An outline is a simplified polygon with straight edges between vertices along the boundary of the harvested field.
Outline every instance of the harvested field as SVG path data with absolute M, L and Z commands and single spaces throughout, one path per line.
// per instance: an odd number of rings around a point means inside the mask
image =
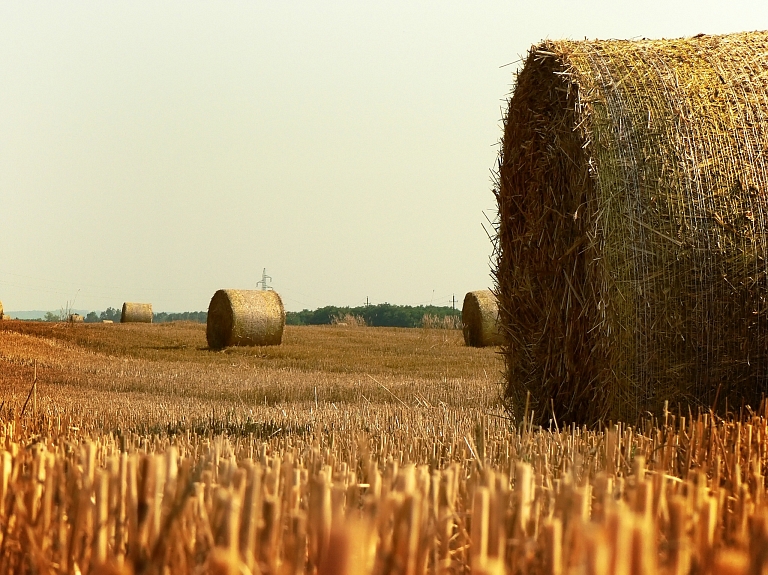
M 48 324 L 13 321 L 0 324 L 0 525 L 0 573 L 161 573 L 387 574 L 428 573 L 624 574 L 759 573 L 768 567 L 768 512 L 766 486 L 768 427 L 763 411 L 732 414 L 730 420 L 666 410 L 660 419 L 592 431 L 574 426 L 541 429 L 528 420 L 515 426 L 504 417 L 499 398 L 501 360 L 493 350 L 465 347 L 459 330 L 286 326 L 282 346 L 207 350 L 204 326 L 197 324 Z M 28 394 L 37 369 L 37 393 Z
M 282 406 L 302 422 L 313 419 L 307 408 L 323 404 L 377 405 L 403 402 L 418 406 L 420 401 L 455 408 L 472 400 L 477 410 L 498 410 L 501 363 L 494 351 L 465 348 L 459 331 L 436 329 L 361 328 L 342 326 L 285 326 L 282 346 L 232 347 L 219 352 L 207 349 L 205 325 L 191 323 L 147 324 L 53 324 L 13 321 L 0 324 L 0 360 L 6 413 L 11 405 L 18 408 L 27 395 L 37 361 L 41 406 L 83 414 L 98 412 L 99 425 L 107 429 L 151 430 L 183 422 L 188 426 L 208 423 L 211 418 L 228 414 L 233 421 L 244 420 L 263 409 L 274 415 L 274 405 Z

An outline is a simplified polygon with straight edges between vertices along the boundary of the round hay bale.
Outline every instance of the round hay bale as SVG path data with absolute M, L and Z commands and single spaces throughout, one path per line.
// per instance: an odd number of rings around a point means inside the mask
M 113 324 L 113 320 L 102 320 L 102 323 L 105 324 Z
M 506 396 L 513 413 L 521 415 L 528 401 L 537 423 L 546 425 L 554 413 L 559 422 L 597 423 L 620 419 L 634 422 L 641 414 L 686 405 L 737 409 L 745 402 L 756 409 L 768 387 L 768 209 L 768 32 L 669 40 L 617 41 L 547 41 L 532 48 L 519 74 L 506 114 L 498 177 L 499 232 L 496 277 L 502 330 L 506 337 Z
M 497 297 L 489 290 L 469 291 L 465 296 L 462 309 L 462 317 L 464 341 L 467 346 L 479 347 L 503 345 L 503 336 L 499 330 L 498 321 L 499 311 Z
M 206 335 L 209 347 L 213 349 L 220 349 L 227 346 L 280 345 L 285 323 L 285 311 L 280 297 L 275 291 L 253 290 L 239 290 L 227 289 L 217 291 L 212 298 L 208 310 Z
M 153 320 L 152 303 L 139 303 L 125 302 L 122 307 L 121 319 L 121 323 L 152 323 Z
M 68 315 L 68 322 L 71 323 L 82 323 L 84 322 L 84 318 L 82 315 L 73 313 Z

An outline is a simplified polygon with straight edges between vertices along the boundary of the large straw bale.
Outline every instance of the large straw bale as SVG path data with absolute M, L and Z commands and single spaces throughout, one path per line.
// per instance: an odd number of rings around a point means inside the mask
M 125 302 L 122 308 L 121 319 L 121 323 L 152 323 L 153 318 L 152 303 L 139 303 Z
M 496 273 L 502 328 L 506 335 L 507 395 L 512 410 L 521 416 L 528 399 L 537 423 L 548 424 L 553 410 L 558 420 L 591 423 L 621 418 L 632 421 L 643 412 L 661 413 L 665 402 L 694 406 L 739 409 L 744 401 L 756 409 L 768 384 L 767 266 L 768 190 L 768 32 L 669 40 L 617 41 L 547 41 L 532 48 L 520 72 L 509 104 L 499 165 L 499 256 Z
M 462 309 L 462 317 L 464 341 L 467 346 L 480 347 L 501 345 L 504 340 L 499 330 L 498 321 L 499 310 L 496 296 L 489 290 L 469 291 L 465 296 Z
M 242 290 L 226 289 L 217 291 L 212 298 L 208 310 L 206 336 L 210 348 L 217 349 L 229 346 L 280 345 L 285 323 L 285 311 L 280 296 L 272 290 Z
M 67 319 L 69 323 L 83 323 L 84 321 L 84 317 L 79 314 L 73 313 L 69 315 Z

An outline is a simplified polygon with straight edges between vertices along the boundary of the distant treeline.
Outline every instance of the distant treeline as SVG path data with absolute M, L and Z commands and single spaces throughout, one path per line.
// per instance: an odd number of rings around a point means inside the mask
M 207 319 L 207 312 L 201 311 L 195 312 L 185 312 L 171 313 L 165 312 L 153 313 L 153 323 L 163 323 L 177 321 L 189 321 L 202 323 L 206 323 Z M 120 322 L 121 316 L 121 309 L 117 309 L 110 307 L 106 310 L 99 313 L 92 311 L 87 314 L 83 320 L 87 323 L 95 323 L 107 320 L 115 322 Z M 52 321 L 58 321 L 58 316 L 55 316 L 57 319 Z
M 461 316 L 461 311 L 450 307 L 438 306 L 404 306 L 385 303 L 381 304 L 356 307 L 345 307 L 327 306 L 311 311 L 306 309 L 299 312 L 286 312 L 286 325 L 320 325 L 329 324 L 336 318 L 343 318 L 347 316 L 362 317 L 368 326 L 389 327 L 420 327 L 425 315 L 441 318 L 448 316 Z
M 187 312 L 171 313 L 161 312 L 153 314 L 153 322 L 160 323 L 178 321 L 188 321 L 202 323 L 207 323 L 207 312 L 203 311 L 198 311 L 196 312 Z
M 286 313 L 286 325 L 326 325 L 336 321 L 342 321 L 349 316 L 362 318 L 367 326 L 390 327 L 421 327 L 424 316 L 440 319 L 447 317 L 461 317 L 461 311 L 447 306 L 412 306 L 384 303 L 376 305 L 349 307 L 328 306 L 312 310 L 305 310 Z M 153 322 L 160 323 L 178 321 L 207 322 L 207 311 L 173 313 L 161 312 L 153 314 Z M 107 320 L 120 323 L 121 309 L 109 307 L 105 311 L 99 312 L 91 311 L 84 318 L 85 323 L 95 323 Z M 63 318 L 50 312 L 46 316 L 45 321 L 59 321 Z

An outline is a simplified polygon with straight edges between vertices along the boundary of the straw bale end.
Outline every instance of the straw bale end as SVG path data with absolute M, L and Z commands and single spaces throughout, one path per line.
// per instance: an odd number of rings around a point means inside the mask
M 208 344 L 211 349 L 219 349 L 229 346 L 256 346 L 277 345 L 281 343 L 285 322 L 285 310 L 280 296 L 273 290 L 243 290 L 225 289 L 216 291 L 211 300 L 208 311 L 206 333 Z
M 152 323 L 153 318 L 152 303 L 141 303 L 125 302 L 122 308 L 121 319 L 121 323 Z
M 497 297 L 489 290 L 469 291 L 465 296 L 462 309 L 462 317 L 464 341 L 467 346 L 480 347 L 502 345 L 504 341 L 499 328 L 499 311 Z

